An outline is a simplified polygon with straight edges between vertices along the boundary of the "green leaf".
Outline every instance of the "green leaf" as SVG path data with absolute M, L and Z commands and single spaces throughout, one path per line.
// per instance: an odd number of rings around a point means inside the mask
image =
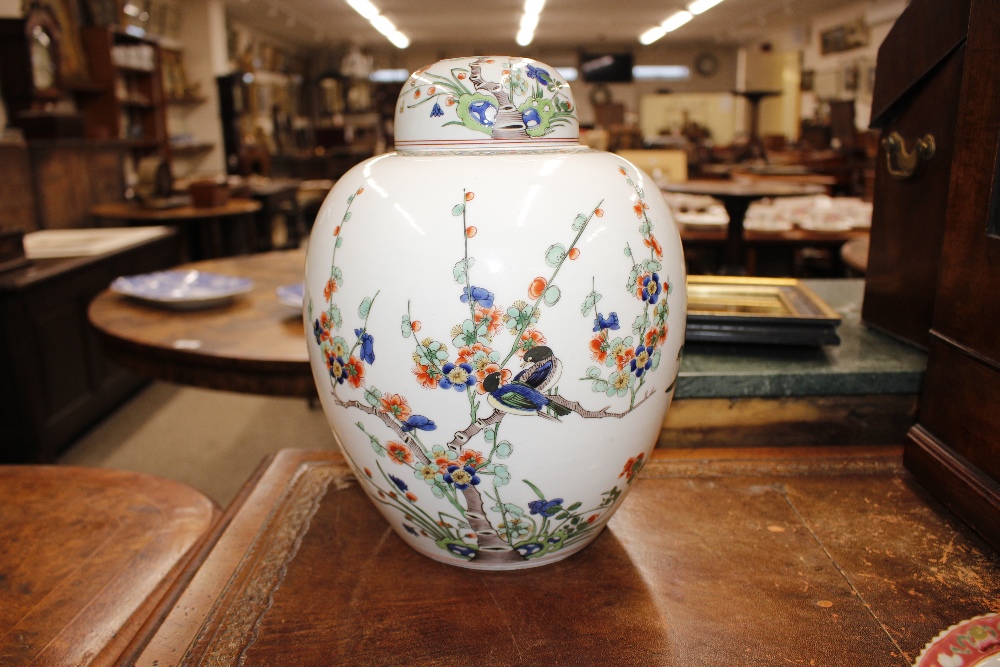
M 498 444 L 495 450 L 495 455 L 499 458 L 503 459 L 507 458 L 511 455 L 512 451 L 512 445 L 507 441 L 503 441 Z
M 454 265 L 453 274 L 455 281 L 460 284 L 464 284 L 466 281 L 466 275 L 470 268 L 474 265 L 475 261 L 474 257 L 468 257 L 468 259 L 461 260 Z
M 526 479 L 521 480 L 530 487 L 538 497 L 541 500 L 546 500 L 544 495 L 537 486 Z
M 546 263 L 553 268 L 557 268 L 566 258 L 567 252 L 563 244 L 552 244 L 546 251 L 545 258 Z
M 336 240 L 335 245 L 338 249 L 339 248 L 343 245 L 343 238 L 342 236 L 338 236 Z
M 557 520 L 562 520 L 568 518 L 569 514 L 565 512 L 561 512 L 563 513 L 557 514 L 554 518 Z
M 452 212 L 452 216 L 458 216 L 462 215 L 465 210 L 465 204 L 460 203 L 453 207 Z
M 600 378 L 601 374 L 601 369 L 595 366 L 592 366 L 587 369 L 586 373 L 586 377 L 590 379 L 596 379 Z
M 445 497 L 444 491 L 440 488 L 439 483 L 435 483 L 435 485 L 431 487 L 431 491 L 434 496 L 440 499 Z
M 379 406 L 382 394 L 376 387 L 369 387 L 365 389 L 364 396 L 366 402 L 373 407 Z
M 368 316 L 371 307 L 372 301 L 370 297 L 365 297 L 361 303 L 358 310 L 359 317 L 362 319 L 366 319 Z
M 652 363 L 651 368 L 652 370 L 656 370 L 660 362 L 661 358 L 661 350 L 656 350 L 653 354 L 651 358 Z
M 567 508 L 570 512 L 574 511 L 578 509 L 582 506 L 582 502 L 576 502 Z
M 598 379 L 593 382 L 592 387 L 593 392 L 606 392 L 608 388 L 608 382 L 602 379 Z
M 351 194 L 347 199 L 347 201 L 349 204 L 354 201 L 355 195 L 355 194 Z
M 586 225 L 588 221 L 588 217 L 583 214 L 579 214 L 575 219 L 572 228 L 575 231 L 579 231 Z
M 633 334 L 640 335 L 646 330 L 650 323 L 648 317 L 645 312 L 636 317 L 632 329 Z
M 330 313 L 331 320 L 334 322 L 335 329 L 339 329 L 342 325 L 342 317 L 341 312 L 338 306 L 334 304 L 331 306 Z
M 585 300 L 581 306 L 581 312 L 585 317 L 589 311 L 596 306 L 597 302 L 601 301 L 602 295 L 593 290 L 585 299 Z
M 657 272 L 662 269 L 662 265 L 659 261 L 652 259 L 648 259 L 642 264 L 647 272 Z
M 349 221 L 352 215 L 351 211 L 347 211 L 344 216 L 342 222 L 345 223 Z
M 559 300 L 561 296 L 561 292 L 557 285 L 551 285 L 546 288 L 543 294 L 543 300 L 546 305 L 551 306 L 555 305 Z
M 496 426 L 492 427 L 488 427 L 484 432 L 484 439 L 488 442 L 492 443 L 495 439 L 496 435 Z
M 627 244 L 624 250 L 624 252 L 625 256 L 629 257 L 633 256 L 629 246 Z
M 336 266 L 332 267 L 331 276 L 334 280 L 340 280 L 343 274 L 341 269 Z
M 412 323 L 408 315 L 403 315 L 401 325 L 401 333 L 404 338 L 409 338 L 412 333 Z
M 635 185 L 634 181 L 630 178 L 627 178 L 627 182 L 629 185 L 634 187 Z

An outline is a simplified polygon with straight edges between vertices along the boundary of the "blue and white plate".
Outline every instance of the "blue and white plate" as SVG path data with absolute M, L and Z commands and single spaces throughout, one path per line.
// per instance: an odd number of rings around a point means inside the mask
M 283 304 L 301 310 L 303 306 L 304 298 L 304 283 L 300 283 L 281 286 L 276 289 L 277 298 Z
M 248 293 L 253 287 L 253 283 L 250 279 L 192 270 L 188 271 L 166 271 L 119 277 L 110 286 L 111 291 L 144 301 L 178 309 L 189 309 L 210 307 L 224 303 L 238 295 Z

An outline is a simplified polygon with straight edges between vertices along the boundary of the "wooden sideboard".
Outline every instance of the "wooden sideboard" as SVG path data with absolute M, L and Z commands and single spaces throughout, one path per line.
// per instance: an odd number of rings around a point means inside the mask
M 166 229 L 160 237 L 116 251 L 94 256 L 36 260 L 26 267 L 0 274 L 0 462 L 13 463 L 52 462 L 58 452 L 147 381 L 107 361 L 87 320 L 87 304 L 117 276 L 163 269 L 178 263 L 178 234 Z
M 905 463 L 926 486 L 995 546 L 1000 548 L 1000 330 L 1000 192 L 1000 98 L 996 93 L 996 83 L 1000 78 L 1000 46 L 994 38 L 1000 29 L 1000 5 L 993 0 L 975 0 L 972 4 L 956 129 L 939 276 L 935 296 L 928 365 L 917 425 L 910 431 Z

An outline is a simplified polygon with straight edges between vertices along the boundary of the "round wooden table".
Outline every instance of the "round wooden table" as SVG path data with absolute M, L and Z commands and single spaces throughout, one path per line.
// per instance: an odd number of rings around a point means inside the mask
M 213 389 L 268 395 L 313 397 L 316 392 L 308 360 L 304 327 L 301 312 L 278 301 L 275 291 L 277 287 L 302 282 L 304 272 L 305 252 L 300 250 L 265 253 L 238 258 L 209 260 L 178 266 L 178 270 L 192 269 L 249 278 L 255 282 L 252 291 L 225 305 L 201 310 L 179 311 L 146 304 L 105 290 L 90 303 L 89 317 L 109 355 L 117 362 L 140 374 L 168 381 Z
M 711 196 L 721 201 L 725 208 L 729 217 L 724 258 L 724 272 L 740 274 L 743 270 L 744 252 L 744 219 L 751 203 L 759 199 L 768 198 L 821 194 L 825 191 L 821 186 L 779 182 L 757 181 L 692 180 L 685 182 L 667 184 L 661 187 L 665 192 Z
M 116 224 L 139 225 L 173 225 L 179 227 L 181 232 L 183 257 L 187 259 L 201 259 L 250 253 L 257 249 L 256 214 L 262 207 L 261 203 L 247 199 L 231 199 L 225 205 L 212 207 L 195 207 L 190 205 L 160 209 L 144 207 L 129 201 L 115 202 L 93 205 L 88 212 L 97 221 L 112 221 Z

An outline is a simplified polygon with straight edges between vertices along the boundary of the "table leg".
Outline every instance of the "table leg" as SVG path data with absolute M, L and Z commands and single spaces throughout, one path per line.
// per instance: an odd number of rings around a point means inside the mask
M 745 273 L 743 252 L 744 248 L 744 220 L 751 201 L 745 198 L 725 198 L 723 202 L 729 218 L 722 273 L 732 275 L 741 275 Z

